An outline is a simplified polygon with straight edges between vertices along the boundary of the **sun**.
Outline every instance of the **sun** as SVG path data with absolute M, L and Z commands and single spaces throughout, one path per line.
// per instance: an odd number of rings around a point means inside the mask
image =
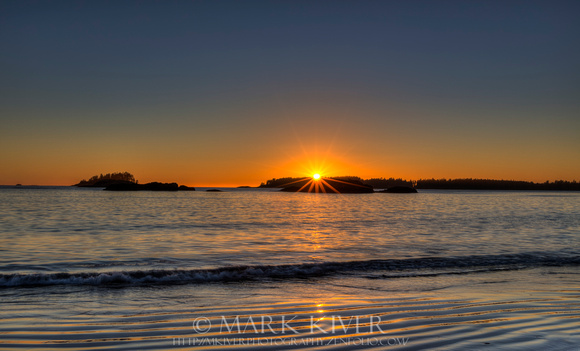
M 311 177 L 315 180 L 319 180 L 321 178 L 320 174 L 317 173 L 315 174 Z

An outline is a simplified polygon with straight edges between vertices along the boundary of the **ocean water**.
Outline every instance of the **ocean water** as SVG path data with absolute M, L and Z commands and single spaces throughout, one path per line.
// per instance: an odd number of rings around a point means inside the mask
M 274 189 L 224 189 L 220 192 L 125 192 L 107 192 L 100 189 L 61 187 L 0 188 L 0 348 L 54 349 L 61 346 L 73 349 L 187 349 L 191 348 L 332 349 L 374 348 L 379 349 L 546 349 L 577 349 L 580 339 L 580 194 L 572 192 L 424 191 L 417 194 L 312 194 L 279 192 Z M 336 332 L 336 316 L 360 323 L 360 329 Z M 253 322 L 267 318 L 276 328 L 254 326 Z M 237 318 L 247 330 L 226 330 Z M 280 324 L 282 316 L 293 321 Z

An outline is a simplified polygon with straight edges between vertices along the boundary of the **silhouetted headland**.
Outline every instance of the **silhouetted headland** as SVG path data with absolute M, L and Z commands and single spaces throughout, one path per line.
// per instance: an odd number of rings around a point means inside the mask
M 348 176 L 350 177 L 331 177 L 334 179 L 339 179 L 351 182 L 359 182 L 365 185 L 378 189 L 389 189 L 395 187 L 408 187 L 416 189 L 433 189 L 456 190 L 516 190 L 520 191 L 535 190 L 558 191 L 580 191 L 580 183 L 576 181 L 569 181 L 559 180 L 551 182 L 537 183 L 525 181 L 463 178 L 465 179 L 431 179 L 407 180 L 391 178 L 380 178 L 362 179 L 358 177 Z M 300 178 L 286 177 L 284 178 L 274 178 L 260 184 L 259 188 L 284 188 L 305 183 L 297 183 L 303 181 L 307 181 L 311 178 Z
M 280 182 L 276 182 L 277 187 L 283 188 L 280 191 L 291 192 L 331 193 L 373 193 L 374 191 L 372 186 L 365 184 L 355 177 L 344 177 L 322 178 L 316 180 L 309 177 L 307 178 L 284 178 L 284 181 Z
M 535 190 L 560 191 L 580 191 L 580 183 L 573 181 L 567 181 L 559 180 L 552 182 L 547 181 L 543 183 L 537 183 L 525 181 L 507 180 L 479 179 L 466 178 L 464 179 L 422 179 L 415 182 L 417 189 L 434 189 L 457 190 L 516 190 L 520 191 Z
M 183 185 L 179 185 L 176 183 L 169 183 L 153 182 L 140 185 L 133 175 L 128 172 L 119 172 L 117 173 L 108 173 L 104 175 L 94 176 L 87 180 L 84 179 L 74 186 L 83 187 L 104 187 L 104 190 L 113 191 L 139 191 L 143 190 L 156 191 L 195 191 L 195 187 L 190 187 Z
M 87 180 L 83 179 L 78 183 L 74 186 L 81 187 L 106 187 L 113 184 L 121 184 L 119 183 L 128 184 L 138 184 L 138 182 L 132 174 L 128 172 L 119 172 L 115 173 L 111 173 L 96 175 L 92 177 Z

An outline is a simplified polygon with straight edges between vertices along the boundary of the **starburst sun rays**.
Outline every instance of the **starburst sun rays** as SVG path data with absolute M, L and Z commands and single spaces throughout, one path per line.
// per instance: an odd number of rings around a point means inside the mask
M 335 193 L 340 194 L 341 192 L 337 188 L 340 184 L 344 184 L 350 186 L 365 188 L 367 186 L 333 178 L 322 177 L 319 173 L 315 173 L 312 177 L 305 177 L 282 185 L 281 188 L 287 188 L 293 185 L 297 187 L 304 182 L 306 182 L 295 192 L 323 193 Z M 334 186 L 329 183 L 339 183 Z

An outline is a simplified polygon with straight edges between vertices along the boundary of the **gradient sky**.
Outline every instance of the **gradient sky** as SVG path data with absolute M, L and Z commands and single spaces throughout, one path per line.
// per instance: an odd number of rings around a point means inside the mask
M 0 1 L 0 6 L 0 184 L 43 184 L 68 185 L 100 173 L 130 171 L 141 181 L 173 181 L 189 185 L 256 185 L 272 177 L 300 176 L 319 171 L 326 175 L 357 175 L 362 177 L 445 178 L 486 178 L 540 181 L 561 179 L 580 180 L 580 1 L 82 1 Z

